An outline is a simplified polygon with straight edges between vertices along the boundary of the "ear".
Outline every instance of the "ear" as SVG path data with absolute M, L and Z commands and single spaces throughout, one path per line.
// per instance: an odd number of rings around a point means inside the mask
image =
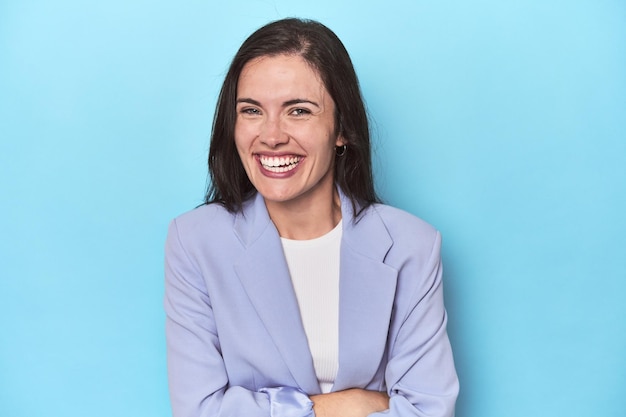
M 342 134 L 339 134 L 337 137 L 335 146 L 342 147 L 340 146 L 347 145 L 347 141 L 344 138 Z

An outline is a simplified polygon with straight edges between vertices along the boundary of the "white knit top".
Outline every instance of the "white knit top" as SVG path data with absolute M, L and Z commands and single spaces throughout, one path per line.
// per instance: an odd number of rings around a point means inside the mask
M 330 392 L 338 371 L 338 340 L 340 247 L 342 232 L 342 221 L 326 235 L 310 240 L 293 240 L 281 238 L 283 248 L 299 306 L 304 329 L 307 336 L 317 378 L 323 393 Z

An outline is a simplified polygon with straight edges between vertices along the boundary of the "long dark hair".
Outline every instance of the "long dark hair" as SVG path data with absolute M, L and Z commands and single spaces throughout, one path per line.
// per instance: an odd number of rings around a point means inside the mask
M 349 56 L 342 42 L 330 29 L 317 21 L 289 18 L 270 23 L 256 31 L 246 39 L 233 59 L 221 89 L 214 118 L 208 162 L 210 180 L 205 197 L 205 203 L 219 203 L 232 212 L 240 210 L 244 201 L 252 196 L 256 190 L 248 178 L 236 149 L 234 137 L 236 117 L 236 101 L 238 80 L 245 64 L 258 57 L 286 54 L 299 56 L 320 73 L 322 81 L 335 104 L 335 120 L 337 132 L 342 134 L 347 146 L 344 155 L 335 157 L 335 182 L 351 200 L 355 216 L 366 207 L 379 200 L 375 192 L 372 169 L 368 118 L 356 74 Z

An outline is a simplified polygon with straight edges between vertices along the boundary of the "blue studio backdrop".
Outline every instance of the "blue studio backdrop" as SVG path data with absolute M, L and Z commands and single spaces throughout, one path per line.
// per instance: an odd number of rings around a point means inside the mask
M 622 417 L 626 384 L 626 51 L 626 3 L 622 0 L 432 1 L 338 1 L 296 2 L 280 0 L 202 1 L 127 1 L 87 2 L 75 0 L 25 1 L 1 0 L 0 13 L 0 417 L 164 417 L 170 415 L 165 364 L 163 296 L 163 244 L 169 219 L 201 203 L 206 183 L 206 159 L 214 105 L 227 65 L 241 42 L 254 30 L 270 20 L 291 16 L 320 19 L 340 36 L 353 58 L 373 122 L 377 186 L 385 201 L 422 217 L 442 231 L 444 239 L 445 285 L 450 333 L 461 383 L 457 417 Z

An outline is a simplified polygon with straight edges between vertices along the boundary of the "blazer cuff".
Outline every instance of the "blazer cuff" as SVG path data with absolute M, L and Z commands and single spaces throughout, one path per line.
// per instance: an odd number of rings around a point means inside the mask
M 276 387 L 274 388 L 261 388 L 260 392 L 268 394 L 270 402 L 270 417 L 315 417 L 313 409 L 313 403 L 305 393 L 298 389 L 290 387 Z

